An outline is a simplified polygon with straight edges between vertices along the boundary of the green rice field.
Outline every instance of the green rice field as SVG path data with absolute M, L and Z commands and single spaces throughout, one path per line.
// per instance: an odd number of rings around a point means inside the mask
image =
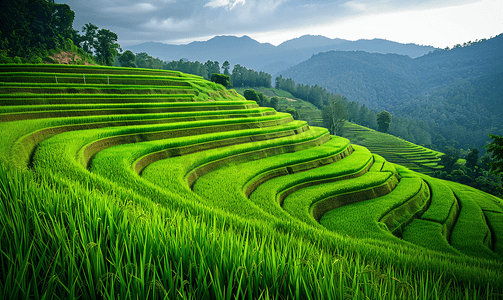
M 0 65 L 0 299 L 503 299 L 503 200 L 470 187 L 430 177 L 426 174 L 437 167 L 439 153 L 401 140 L 366 133 L 366 128 L 347 124 L 348 138 L 331 136 L 327 130 L 246 100 L 235 91 L 193 75 L 172 71 L 91 66 L 45 65 Z
M 443 167 L 438 164 L 440 160 L 440 156 L 444 154 L 412 143 L 388 134 L 383 133 L 346 121 L 343 130 L 343 136 L 355 143 L 364 146 L 374 153 L 383 156 L 387 161 L 405 166 L 411 170 L 427 174 L 431 173 Z

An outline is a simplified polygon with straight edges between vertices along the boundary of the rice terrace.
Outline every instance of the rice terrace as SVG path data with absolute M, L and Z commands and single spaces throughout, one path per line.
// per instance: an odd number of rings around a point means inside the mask
M 261 107 L 232 90 L 198 76 L 178 72 L 136 68 L 65 65 L 4 64 L 0 66 L 0 163 L 0 242 L 0 298 L 7 299 L 503 299 L 503 203 L 501 199 L 465 185 L 427 176 L 418 166 L 409 168 L 385 160 L 374 148 L 368 149 L 345 138 L 330 135 L 328 129 L 311 126 L 273 108 Z M 411 144 L 405 156 L 424 155 L 425 165 L 435 166 L 438 158 L 423 148 Z

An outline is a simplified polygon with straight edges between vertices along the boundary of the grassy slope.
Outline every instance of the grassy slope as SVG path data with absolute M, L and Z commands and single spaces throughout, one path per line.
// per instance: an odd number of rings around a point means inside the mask
M 459 299 L 483 297 L 497 299 L 503 292 L 500 228 L 503 205 L 498 199 L 461 185 L 440 181 L 391 164 L 360 146 L 351 147 L 346 139 L 329 137 L 324 129 L 307 127 L 304 122 L 293 122 L 290 117 L 249 105 L 231 106 L 245 100 L 236 93 L 193 76 L 177 74 L 190 85 L 193 96 L 179 101 L 200 103 L 209 108 L 232 106 L 235 113 L 194 112 L 190 109 L 157 116 L 162 123 L 146 122 L 154 114 L 144 113 L 83 117 L 70 114 L 65 118 L 43 118 L 0 123 L 0 130 L 4 133 L 0 147 L 0 163 L 11 170 L 6 173 L 0 167 L 0 246 L 0 290 L 2 298 L 81 298 L 204 299 L 244 298 L 353 299 Z M 119 73 L 140 76 L 141 70 L 102 68 L 77 68 L 78 72 Z M 31 111 L 37 108 L 28 95 L 11 95 L 0 99 L 31 101 Z M 61 103 L 65 96 L 52 94 L 40 104 Z M 312 210 L 327 211 L 318 224 Z M 1 103 L 5 109 L 17 101 L 10 100 Z M 114 99 L 126 98 L 130 104 L 131 95 L 116 95 Z M 442 192 L 450 195 L 448 204 L 443 202 Z M 138 162 L 148 162 L 137 169 Z M 458 202 L 461 209 L 451 209 Z M 60 67 L 67 73 L 72 68 Z M 470 231 L 475 226 L 483 231 Z M 463 207 L 476 208 L 467 212 Z
M 288 92 L 272 88 L 255 87 L 253 89 L 264 94 L 266 96 L 270 98 L 275 97 L 279 97 L 278 108 L 279 111 L 285 111 L 289 108 L 292 108 L 299 112 L 300 119 L 307 121 L 309 125 L 314 126 L 321 126 L 321 112 L 317 107 L 310 103 L 302 100 L 293 96 Z M 242 95 L 243 95 L 246 88 L 236 88 L 236 91 Z
M 388 161 L 402 165 L 412 170 L 427 174 L 442 167 L 437 164 L 440 160 L 441 153 L 406 141 L 391 135 L 379 132 L 350 122 L 346 122 L 343 131 L 343 136 L 348 139 L 353 143 L 361 145 L 366 147 L 374 153 L 382 156 Z
M 439 168 L 438 163 L 438 158 L 442 153 L 418 146 L 404 140 L 388 134 L 384 134 L 357 124 L 346 122 L 342 136 L 349 139 L 353 143 L 362 145 L 370 149 L 372 152 L 382 156 L 387 160 L 391 162 L 403 165 L 415 171 L 422 172 L 427 174 Z M 285 111 L 289 108 L 293 108 L 300 112 L 300 119 L 307 121 L 311 126 L 322 126 L 321 111 L 316 107 L 310 103 L 294 97 L 290 93 L 272 88 L 263 88 L 259 87 L 254 89 L 269 97 L 278 97 L 279 101 L 278 110 Z M 243 95 L 245 88 L 237 88 L 236 91 Z M 411 153 L 414 149 L 417 151 Z

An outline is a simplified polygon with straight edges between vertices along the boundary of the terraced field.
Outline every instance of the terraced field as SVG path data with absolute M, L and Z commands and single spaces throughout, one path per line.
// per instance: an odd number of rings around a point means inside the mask
M 496 300 L 503 295 L 503 202 L 499 199 L 465 186 L 432 178 L 390 162 L 391 148 L 365 147 L 351 143 L 348 139 L 330 136 L 326 129 L 315 127 L 269 108 L 261 108 L 232 91 L 198 77 L 177 72 L 85 66 L 0 65 L 0 129 L 2 136 L 0 147 L 0 191 L 2 198 L 0 210 L 0 299 L 44 298 L 121 299 L 260 299 L 463 299 L 483 297 Z M 411 144 L 409 152 L 399 154 L 422 167 L 435 163 L 434 154 Z
M 346 122 L 344 128 L 344 132 L 343 136 L 347 138 L 352 142 L 364 146 L 374 153 L 383 156 L 387 161 L 404 166 L 414 171 L 420 172 L 425 174 L 429 174 L 443 167 L 438 164 L 442 153 L 423 147 L 395 137 L 391 135 L 382 133 L 350 122 Z

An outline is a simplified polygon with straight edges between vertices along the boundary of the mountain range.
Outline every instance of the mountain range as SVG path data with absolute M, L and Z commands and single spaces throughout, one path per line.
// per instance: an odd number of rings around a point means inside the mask
M 424 126 L 430 128 L 429 132 L 440 135 L 432 140 L 454 140 L 468 143 L 458 146 L 464 148 L 475 145 L 480 148 L 486 144 L 488 133 L 502 135 L 503 130 L 503 43 L 503 34 L 465 47 L 460 47 L 449 50 L 438 49 L 420 57 L 412 58 L 404 55 L 371 53 L 360 51 L 330 51 L 314 55 L 309 59 L 280 73 L 283 78 L 292 78 L 297 84 L 318 85 L 333 93 L 342 94 L 350 101 L 358 102 L 376 110 L 386 110 L 399 116 L 425 122 Z
M 174 45 L 155 42 L 149 42 L 123 48 L 136 53 L 145 52 L 154 57 L 167 61 L 186 59 L 193 61 L 204 62 L 208 60 L 217 61 L 221 64 L 227 60 L 233 65 L 239 64 L 249 69 L 266 72 L 274 76 L 278 72 L 308 59 L 314 54 L 334 50 L 352 51 L 357 50 L 379 53 L 395 53 L 409 56 L 413 58 L 422 56 L 436 49 L 430 46 L 424 46 L 413 44 L 403 44 L 391 41 L 380 39 L 350 41 L 342 39 L 331 39 L 323 36 L 307 35 L 284 42 L 277 46 L 267 43 L 261 43 L 245 35 L 241 37 L 231 36 L 217 36 L 207 41 L 201 42 L 197 41 L 184 45 Z

